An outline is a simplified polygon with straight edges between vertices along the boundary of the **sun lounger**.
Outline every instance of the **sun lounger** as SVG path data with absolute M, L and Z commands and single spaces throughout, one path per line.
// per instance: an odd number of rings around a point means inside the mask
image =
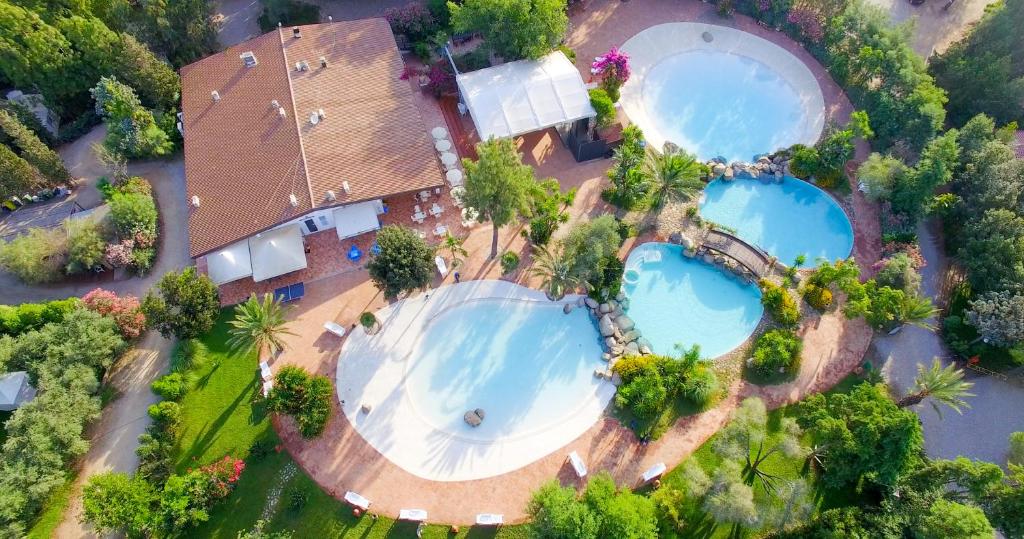
M 270 392 L 273 387 L 273 380 L 265 380 L 262 385 L 262 392 L 264 397 L 268 397 Z
M 427 511 L 420 509 L 400 509 L 399 520 L 422 522 L 426 521 L 427 517 Z
M 491 526 L 495 526 L 503 524 L 503 515 L 501 514 L 482 513 L 477 515 L 476 516 L 476 524 L 479 525 Z
M 332 321 L 326 321 L 323 326 L 325 330 L 339 337 L 343 337 L 345 335 L 346 331 L 344 327 Z
M 448 271 L 444 258 L 440 256 L 435 256 L 435 264 L 440 275 L 443 277 L 447 275 Z
M 367 499 L 355 492 L 351 491 L 347 491 L 344 496 L 344 500 L 350 504 L 363 510 L 367 510 L 371 502 Z
M 259 367 L 261 375 L 262 380 L 266 381 L 272 379 L 273 375 L 268 363 L 264 361 L 265 362 L 260 362 Z
M 576 474 L 580 478 L 584 478 L 587 474 L 587 469 L 585 464 L 581 458 L 576 451 L 573 451 L 568 455 L 567 459 L 573 468 Z
M 666 464 L 661 462 L 656 464 L 647 470 L 642 474 L 642 482 L 646 483 L 658 478 L 665 473 L 666 469 Z

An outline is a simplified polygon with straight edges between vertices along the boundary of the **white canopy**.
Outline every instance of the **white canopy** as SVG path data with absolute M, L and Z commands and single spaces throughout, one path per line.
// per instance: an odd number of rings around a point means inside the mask
M 249 240 L 245 239 L 230 245 L 220 250 L 207 255 L 207 274 L 217 286 L 253 275 L 252 263 L 250 257 Z
M 333 213 L 338 239 L 343 239 L 379 229 L 380 225 L 377 215 L 376 204 L 370 201 L 345 206 L 335 209 Z
M 514 136 L 543 129 L 558 124 L 596 116 L 580 73 L 561 51 L 555 51 L 538 60 L 521 60 L 456 76 L 458 87 L 474 121 L 481 140 Z
M 36 389 L 29 384 L 28 374 L 24 371 L 18 371 L 2 374 L 0 374 L 0 411 L 10 411 L 14 410 L 24 403 L 33 399 L 36 393 Z
M 284 227 L 270 230 L 249 238 L 249 249 L 251 256 L 252 274 L 253 280 L 257 282 L 302 269 L 307 267 L 302 238 L 299 224 L 294 224 Z

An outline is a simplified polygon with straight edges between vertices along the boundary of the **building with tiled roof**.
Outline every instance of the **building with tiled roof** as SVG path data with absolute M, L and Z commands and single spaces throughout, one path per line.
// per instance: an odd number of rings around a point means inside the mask
M 373 225 L 373 213 L 384 212 L 383 198 L 441 186 L 444 177 L 434 154 L 432 139 L 415 104 L 411 86 L 400 78 L 404 65 L 391 30 L 383 18 L 279 28 L 182 68 L 182 117 L 187 195 L 192 205 L 188 223 L 191 257 L 208 257 L 211 276 L 220 283 L 248 276 L 272 274 L 283 268 L 252 268 L 258 262 L 239 260 L 268 247 L 252 243 L 274 231 L 275 240 L 263 240 L 272 246 L 295 241 L 295 237 L 337 227 L 339 238 L 363 232 Z M 214 262 L 219 256 L 233 263 L 227 268 Z M 284 258 L 298 265 L 293 248 Z

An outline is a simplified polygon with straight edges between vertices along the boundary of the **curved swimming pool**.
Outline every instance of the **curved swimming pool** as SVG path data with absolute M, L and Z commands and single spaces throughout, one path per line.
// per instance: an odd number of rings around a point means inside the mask
M 681 246 L 663 243 L 643 243 L 631 252 L 626 263 L 627 278 L 622 288 L 629 299 L 629 307 L 626 311 L 657 354 L 678 355 L 675 344 L 688 348 L 693 345 L 700 345 L 702 356 L 712 358 L 726 354 L 744 342 L 755 331 L 763 312 L 759 290 L 756 285 L 744 283 L 724 271 L 703 262 L 683 256 Z
M 707 185 L 700 206 L 700 216 L 719 224 L 734 229 L 740 238 L 763 249 L 788 266 L 799 255 L 805 255 L 807 267 L 817 266 L 819 259 L 834 260 L 847 258 L 852 251 L 854 236 L 851 223 L 843 209 L 825 192 L 813 185 L 793 177 L 785 177 L 781 183 L 764 183 L 758 180 L 742 179 L 731 181 L 715 180 Z
M 465 302 L 437 316 L 425 327 L 407 371 L 406 388 L 415 408 L 432 427 L 466 438 L 483 441 L 506 437 L 515 437 L 527 432 L 559 425 L 606 382 L 592 376 L 595 369 L 606 365 L 601 359 L 602 349 L 594 323 L 582 307 L 564 315 L 561 303 L 485 299 Z M 485 411 L 485 419 L 479 427 L 470 427 L 463 419 L 464 412 L 479 408 Z
M 632 122 L 642 127 L 647 142 L 660 149 L 665 141 L 675 143 L 704 160 L 722 156 L 728 161 L 753 161 L 754 157 L 797 143 L 814 144 L 824 127 L 825 109 L 822 92 L 812 72 L 802 61 L 783 48 L 758 36 L 732 28 L 706 24 L 678 22 L 662 24 L 644 30 L 626 41 L 621 48 L 629 56 L 633 74 L 621 90 L 622 107 Z

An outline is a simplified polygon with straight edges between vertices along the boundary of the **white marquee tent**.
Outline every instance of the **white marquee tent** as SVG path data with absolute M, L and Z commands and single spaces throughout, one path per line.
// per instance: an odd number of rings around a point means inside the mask
M 333 215 L 337 234 L 339 239 L 343 239 L 379 229 L 380 225 L 377 215 L 377 203 L 370 201 L 343 206 L 334 210 Z
M 458 75 L 457 83 L 464 101 L 473 119 L 481 140 L 514 136 L 597 115 L 591 104 L 586 87 L 578 70 L 559 50 L 537 60 L 522 60 Z
M 248 239 L 252 270 L 252 279 L 257 282 L 302 269 L 308 267 L 299 224 L 293 224 L 284 227 L 270 230 L 254 236 Z
M 218 286 L 230 282 L 253 275 L 253 271 L 250 257 L 249 240 L 245 239 L 228 246 L 207 256 L 207 272 L 211 280 Z

